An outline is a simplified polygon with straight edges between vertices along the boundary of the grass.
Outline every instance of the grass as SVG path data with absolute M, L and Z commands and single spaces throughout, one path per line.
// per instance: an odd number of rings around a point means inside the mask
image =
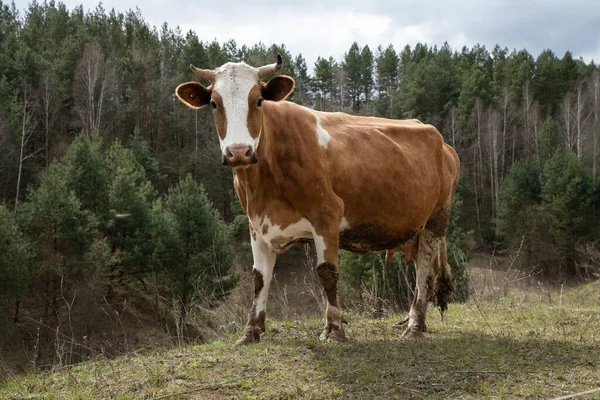
M 69 370 L 58 372 L 44 372 L 13 378 L 0 384 L 0 398 L 31 399 L 134 399 L 145 398 L 188 399 L 300 399 L 377 399 L 381 398 L 432 399 L 539 399 L 553 398 L 600 387 L 600 281 L 564 294 L 561 299 L 524 293 L 503 298 L 495 302 L 471 302 L 451 305 L 443 322 L 436 310 L 430 309 L 428 317 L 428 332 L 422 340 L 404 340 L 392 326 L 401 316 L 370 319 L 348 312 L 347 341 L 343 343 L 317 341 L 322 326 L 321 318 L 293 321 L 268 321 L 268 330 L 259 344 L 241 347 L 234 347 L 235 335 L 203 345 L 193 345 L 169 350 L 135 353 L 111 360 L 101 358 L 74 366 Z M 600 399 L 600 392 L 584 398 Z

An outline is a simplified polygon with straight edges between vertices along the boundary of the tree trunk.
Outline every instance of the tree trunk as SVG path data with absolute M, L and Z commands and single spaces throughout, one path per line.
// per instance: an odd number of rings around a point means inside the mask
M 600 135 L 600 123 L 599 119 L 600 109 L 600 71 L 595 71 L 592 77 L 592 82 L 590 86 L 591 88 L 592 94 L 591 94 L 593 106 L 593 118 L 594 126 L 592 134 L 593 136 L 593 173 L 594 179 L 597 175 L 597 147 L 598 135 Z
M 581 161 L 582 157 L 582 133 L 583 103 L 582 88 L 583 84 L 580 82 L 577 87 L 577 91 L 576 114 L 576 131 L 577 129 L 576 138 L 576 142 L 577 156 Z
M 195 140 L 194 161 L 194 177 L 196 180 L 197 176 L 198 158 L 198 143 L 199 139 L 198 124 L 198 110 L 195 110 L 194 114 L 195 122 Z
M 187 291 L 185 288 L 183 293 L 180 299 L 179 305 L 178 326 L 178 337 L 183 338 L 185 330 L 185 324 L 187 313 L 187 306 L 188 296 Z
M 24 149 L 30 138 L 33 131 L 31 126 L 32 114 L 28 111 L 27 88 L 26 84 L 24 84 L 23 91 L 23 108 L 22 125 L 20 147 L 19 164 L 17 182 L 15 200 L 14 207 L 15 214 L 18 206 L 20 191 L 20 186 L 22 175 L 22 168 L 24 160 L 29 157 L 24 157 Z
M 20 296 L 17 295 L 15 299 L 15 312 L 13 320 L 14 323 L 18 323 L 19 321 L 20 302 Z

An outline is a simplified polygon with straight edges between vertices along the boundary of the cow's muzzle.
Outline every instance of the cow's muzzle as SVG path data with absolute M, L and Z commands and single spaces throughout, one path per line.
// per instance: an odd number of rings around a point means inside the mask
M 228 165 L 234 167 L 242 166 L 246 166 L 257 163 L 258 161 L 256 153 L 251 146 L 247 145 L 238 144 L 234 144 L 225 148 L 225 154 L 223 155 L 222 162 L 223 165 Z

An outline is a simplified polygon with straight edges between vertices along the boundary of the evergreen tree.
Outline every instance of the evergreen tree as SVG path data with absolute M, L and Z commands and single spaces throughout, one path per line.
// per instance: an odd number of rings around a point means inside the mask
M 561 148 L 545 163 L 541 174 L 542 202 L 544 211 L 552 218 L 551 232 L 556 243 L 561 257 L 572 268 L 576 259 L 575 246 L 579 240 L 584 238 L 590 233 L 597 222 L 591 217 L 590 212 L 592 208 L 593 182 L 591 171 L 585 169 L 575 155 L 565 148 Z
M 363 65 L 361 57 L 361 52 L 357 42 L 354 42 L 351 46 L 349 50 L 344 56 L 344 61 L 342 65 L 347 81 L 347 96 L 350 100 L 351 108 L 357 114 L 360 110 L 360 104 L 361 84 L 363 81 L 362 71 L 363 73 Z
M 373 83 L 373 64 L 374 62 L 372 53 L 368 46 L 363 47 L 360 54 L 361 68 L 360 75 L 361 73 L 361 83 L 362 92 L 364 96 L 364 101 L 366 104 L 370 103 L 372 95 Z
M 377 114 L 384 117 L 392 117 L 392 111 L 394 107 L 393 99 L 394 100 L 398 80 L 399 64 L 399 58 L 391 43 L 384 51 L 380 47 L 378 51 L 379 54 L 376 61 L 378 92 Z
M 11 300 L 15 302 L 15 310 L 13 320 L 18 323 L 19 315 L 20 299 L 27 287 L 31 278 L 30 271 L 30 264 L 33 253 L 30 243 L 21 232 L 11 212 L 4 207 L 4 205 L 0 204 L 0 255 L 0 300 Z
M 104 220 L 108 212 L 108 186 L 109 180 L 100 141 L 91 141 L 86 135 L 80 134 L 74 140 L 70 146 L 68 151 L 62 160 L 61 167 L 68 189 L 72 191 L 80 202 L 82 209 L 88 210 L 95 214 L 100 220 Z
M 159 202 L 154 209 L 154 242 L 157 243 L 154 254 L 154 262 L 161 267 L 168 284 L 179 301 L 178 325 L 182 333 L 184 329 L 188 307 L 195 298 L 202 299 L 205 305 L 215 305 L 231 288 L 233 281 L 226 276 L 233 263 L 233 254 L 229 244 L 229 232 L 210 203 L 202 186 L 198 185 L 189 174 L 178 184 L 171 188 L 165 201 L 166 212 L 161 213 Z
M 146 176 L 156 190 L 158 190 L 164 177 L 160 172 L 158 160 L 153 155 L 147 141 L 141 139 L 138 135 L 134 135 L 130 142 L 130 148 L 136 160 L 143 168 Z
M 156 193 L 146 175 L 144 168 L 135 158 L 134 154 L 123 146 L 119 141 L 115 141 L 108 151 L 106 158 L 109 174 L 111 178 L 108 189 L 108 196 L 112 217 L 108 230 L 110 239 L 113 245 L 121 253 L 122 269 L 119 274 L 132 274 L 141 279 L 150 270 L 153 247 L 150 239 L 151 235 L 151 207 L 156 197 Z
M 39 302 L 43 304 L 43 316 L 48 317 L 51 306 L 55 307 L 56 300 L 61 292 L 61 277 L 66 277 L 67 281 L 71 281 L 85 272 L 80 267 L 83 263 L 84 256 L 88 249 L 96 230 L 96 220 L 91 212 L 83 209 L 81 203 L 73 191 L 69 189 L 64 176 L 63 170 L 59 164 L 54 163 L 42 173 L 39 187 L 35 189 L 30 189 L 26 201 L 22 203 L 18 215 L 24 231 L 31 240 L 35 253 L 32 271 L 32 277 L 38 288 L 37 292 Z
M 302 105 L 308 105 L 310 101 L 309 94 L 311 83 L 306 62 L 301 53 L 294 59 L 294 63 L 293 65 L 294 69 L 295 83 L 294 95 L 292 101 Z
M 322 110 L 327 110 L 329 105 L 333 100 L 333 94 L 335 90 L 335 65 L 332 58 L 327 59 L 318 57 L 314 68 L 314 78 L 311 82 L 313 92 L 315 96 L 316 104 L 316 108 Z
M 545 111 L 550 116 L 554 116 L 558 110 L 558 106 L 564 95 L 563 86 L 559 71 L 559 61 L 551 50 L 545 50 L 540 54 L 536 60 L 534 73 L 535 79 L 533 82 L 533 87 L 536 98 Z

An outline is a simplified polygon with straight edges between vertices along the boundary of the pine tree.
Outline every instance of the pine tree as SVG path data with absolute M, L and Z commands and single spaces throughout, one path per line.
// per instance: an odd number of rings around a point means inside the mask
M 335 66 L 332 58 L 328 59 L 318 57 L 314 69 L 314 78 L 311 83 L 316 102 L 316 108 L 322 110 L 328 109 L 328 105 L 333 101 L 333 95 L 335 88 L 335 75 L 334 70 Z
M 351 46 L 348 52 L 344 55 L 343 70 L 344 70 L 347 82 L 347 96 L 350 100 L 352 110 L 357 114 L 360 110 L 361 83 L 363 82 L 362 71 L 363 67 L 360 50 L 357 42 L 354 42 Z
M 112 214 L 108 229 L 109 237 L 113 245 L 121 254 L 122 265 L 121 274 L 131 274 L 142 279 L 151 267 L 151 258 L 153 250 L 151 240 L 151 207 L 156 197 L 156 193 L 146 175 L 144 168 L 135 158 L 134 154 L 123 146 L 119 141 L 115 141 L 108 151 L 106 158 L 110 179 L 108 190 L 108 198 L 110 209 Z
M 31 276 L 31 264 L 33 252 L 30 244 L 19 229 L 12 213 L 0 203 L 0 254 L 3 254 L 0 258 L 0 299 L 8 301 L 11 300 L 15 302 L 14 322 L 18 322 L 19 318 L 20 299 L 28 286 Z
M 371 101 L 373 85 L 373 64 L 374 62 L 372 53 L 367 44 L 361 51 L 360 57 L 361 65 L 361 79 L 360 83 L 364 101 L 367 106 Z
M 100 220 L 104 220 L 108 212 L 108 187 L 109 179 L 100 141 L 92 141 L 86 135 L 80 134 L 74 140 L 71 144 L 67 153 L 61 161 L 61 166 L 68 189 L 72 191 L 81 203 L 82 209 L 88 210 L 95 214 Z
M 197 184 L 189 174 L 179 182 L 179 184 L 171 188 L 165 200 L 166 211 L 162 212 L 159 202 L 153 210 L 154 232 L 153 240 L 156 244 L 153 258 L 155 263 L 160 266 L 169 286 L 179 302 L 178 323 L 180 334 L 184 331 L 188 307 L 193 300 L 203 301 L 205 306 L 214 306 L 228 292 L 233 282 L 227 275 L 233 261 L 233 253 L 229 244 L 229 232 L 210 203 L 203 187 Z
M 378 92 L 378 97 L 377 114 L 384 117 L 392 117 L 392 111 L 394 108 L 394 99 L 398 80 L 399 66 L 400 61 L 398 56 L 391 43 L 384 51 L 380 47 L 378 51 L 379 54 L 376 61 Z

